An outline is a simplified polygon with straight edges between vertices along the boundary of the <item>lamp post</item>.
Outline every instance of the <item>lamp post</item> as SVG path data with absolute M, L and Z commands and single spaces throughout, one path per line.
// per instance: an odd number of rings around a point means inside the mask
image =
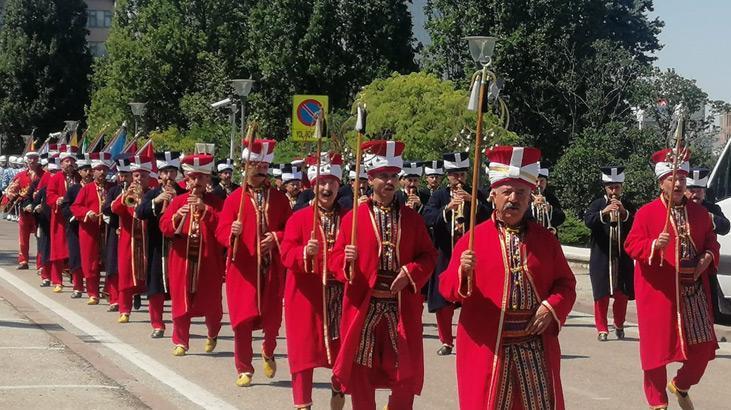
M 240 98 L 241 102 L 241 106 L 240 131 L 242 138 L 245 134 L 245 110 L 246 100 L 251 91 L 255 81 L 251 79 L 235 79 L 230 81 L 231 85 L 235 92 Z M 234 158 L 233 151 L 234 153 L 234 135 L 231 135 L 229 158 Z M 232 111 L 236 111 L 233 108 Z
M 143 117 L 146 112 L 146 103 L 138 102 L 130 102 L 129 105 L 133 114 L 135 123 L 135 131 L 134 136 L 136 137 L 138 133 L 138 119 Z

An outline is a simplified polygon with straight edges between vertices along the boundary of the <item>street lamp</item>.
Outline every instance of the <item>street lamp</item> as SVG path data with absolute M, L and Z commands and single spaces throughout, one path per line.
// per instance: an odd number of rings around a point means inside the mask
M 242 138 L 245 134 L 245 108 L 246 100 L 250 93 L 255 82 L 253 79 L 234 79 L 230 81 L 232 87 L 241 100 L 241 107 L 240 130 Z M 229 158 L 233 159 L 234 145 L 234 139 L 232 134 L 230 145 L 230 151 Z
M 138 119 L 144 116 L 146 112 L 146 103 L 138 102 L 130 102 L 129 105 L 133 114 L 135 122 L 135 131 L 134 136 L 136 137 L 138 133 Z

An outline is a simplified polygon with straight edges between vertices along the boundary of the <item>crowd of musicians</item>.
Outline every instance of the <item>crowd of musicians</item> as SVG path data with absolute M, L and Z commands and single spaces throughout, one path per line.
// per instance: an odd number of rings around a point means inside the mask
M 486 149 L 488 186 L 475 191 L 468 184 L 469 160 L 466 153 L 446 153 L 440 161 L 404 162 L 402 141 L 373 140 L 362 144 L 363 161 L 357 176 L 337 153 L 323 152 L 289 164 L 274 164 L 275 140 L 245 140 L 240 169 L 232 159 L 216 162 L 211 154 L 157 153 L 155 157 L 101 153 L 81 154 L 71 145 L 51 146 L 48 153 L 26 152 L 21 172 L 3 165 L 3 210 L 17 218 L 19 227 L 18 269 L 29 269 L 29 236 L 37 235 L 39 285 L 60 294 L 68 275 L 73 298 L 87 297 L 86 305 L 97 305 L 105 299 L 121 325 L 127 322 L 146 296 L 152 338 L 162 338 L 167 330 L 163 306 L 170 299 L 173 355 L 184 356 L 191 348 L 189 331 L 192 317 L 204 317 L 207 330 L 203 351 L 214 352 L 223 316 L 223 290 L 234 335 L 235 384 L 250 387 L 254 376 L 253 355 L 261 355 L 265 378 L 275 377 L 277 339 L 284 319 L 294 407 L 303 410 L 312 407 L 313 368 L 332 368 L 331 408 L 342 409 L 348 394 L 354 409 L 375 409 L 375 389 L 390 389 L 388 410 L 411 409 L 423 386 L 424 374 L 422 315 L 424 302 L 437 319 L 441 356 L 450 355 L 455 347 L 459 405 L 463 409 L 564 409 L 560 370 L 559 332 L 574 304 L 576 282 L 555 233 L 566 217 L 547 182 L 549 175 L 537 148 L 500 146 Z M 693 408 L 688 390 L 699 381 L 717 348 L 708 281 L 719 265 L 719 245 L 715 237 L 729 232 L 729 221 L 705 198 L 708 170 L 689 168 L 687 156 L 676 161 L 674 150 L 662 150 L 652 157 L 660 195 L 639 209 L 623 197 L 624 169 L 620 165 L 597 168 L 597 179 L 605 193 L 589 205 L 583 220 L 591 230 L 590 270 L 598 341 L 609 339 L 608 310 L 612 298 L 615 337 L 623 339 L 627 302 L 636 299 L 644 393 L 651 408 L 668 408 L 668 390 L 684 410 Z M 668 383 L 665 365 L 679 361 L 683 365 Z M 261 329 L 265 335 L 260 350 L 254 351 L 252 332 Z M 476 204 L 474 238 L 468 235 L 471 202 Z M 460 308 L 456 338 L 451 326 L 456 308 Z M 242 176 L 242 187 L 232 182 Z

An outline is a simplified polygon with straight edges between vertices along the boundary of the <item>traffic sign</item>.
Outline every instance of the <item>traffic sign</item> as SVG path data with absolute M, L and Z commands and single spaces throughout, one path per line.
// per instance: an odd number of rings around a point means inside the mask
M 294 95 L 293 100 L 292 125 L 292 138 L 296 141 L 314 141 L 313 135 L 315 123 L 318 113 L 322 112 L 327 113 L 329 100 L 328 96 L 316 95 Z

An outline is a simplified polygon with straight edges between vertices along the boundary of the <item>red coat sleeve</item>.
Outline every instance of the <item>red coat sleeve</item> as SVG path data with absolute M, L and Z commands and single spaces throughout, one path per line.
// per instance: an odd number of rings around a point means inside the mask
M 427 283 L 434 270 L 436 264 L 437 254 L 421 216 L 412 211 L 409 216 L 407 225 L 414 235 L 414 252 L 413 260 L 405 264 L 404 266 L 408 273 L 412 286 L 413 293 L 419 293 L 424 285 Z
M 159 225 L 161 232 L 165 237 L 172 238 L 175 236 L 176 227 L 174 225 L 173 221 L 173 217 L 181 206 L 185 203 L 179 199 L 181 197 L 175 197 L 166 208 L 163 214 L 160 218 Z
M 89 189 L 82 188 L 79 192 L 73 204 L 70 205 L 70 210 L 73 215 L 77 220 L 81 222 L 85 222 L 88 212 L 96 212 L 90 208 L 91 198 L 89 198 Z
M 554 245 L 554 249 L 552 253 L 555 257 L 551 266 L 553 268 L 554 278 L 549 293 L 543 304 L 547 306 L 558 323 L 563 325 L 572 309 L 576 299 L 576 280 L 574 275 L 568 264 L 559 242 L 553 239 Z
M 304 261 L 304 249 L 309 237 L 305 238 L 302 225 L 304 213 L 300 212 L 293 215 L 288 222 L 285 228 L 281 248 L 282 261 L 284 266 L 294 272 L 305 272 Z
M 281 244 L 284 238 L 284 231 L 288 221 L 292 214 L 292 209 L 283 193 L 273 190 L 270 196 L 270 201 L 274 202 L 276 206 L 272 208 L 283 213 L 281 217 L 277 219 L 278 224 L 269 227 L 269 231 L 275 235 L 277 245 L 281 255 Z
M 351 240 L 351 232 L 353 213 L 354 212 L 350 211 L 343 217 L 341 228 L 330 256 L 328 263 L 335 275 L 336 280 L 343 282 L 347 282 L 347 279 L 345 275 L 345 261 L 344 250 L 345 246 L 350 244 Z
M 459 294 L 460 282 L 460 258 L 463 252 L 467 249 L 468 241 L 468 236 L 465 235 L 459 239 L 455 245 L 447 269 L 439 275 L 439 291 L 446 300 L 454 302 L 461 302 L 464 298 Z
M 123 193 L 120 193 L 114 200 L 111 204 L 111 208 L 112 212 L 120 216 L 124 216 L 128 215 L 131 216 L 134 211 L 134 208 L 129 207 L 125 205 L 122 201 Z
M 54 176 L 49 182 L 46 192 L 46 201 L 52 213 L 56 211 L 57 206 L 56 201 L 61 197 L 59 188 L 58 183 L 59 179 Z
M 650 236 L 647 224 L 647 206 L 640 209 L 637 213 L 632 227 L 626 239 L 624 247 L 628 255 L 634 260 L 646 264 L 650 264 L 651 258 L 655 256 L 653 250 L 653 243 L 657 238 Z

